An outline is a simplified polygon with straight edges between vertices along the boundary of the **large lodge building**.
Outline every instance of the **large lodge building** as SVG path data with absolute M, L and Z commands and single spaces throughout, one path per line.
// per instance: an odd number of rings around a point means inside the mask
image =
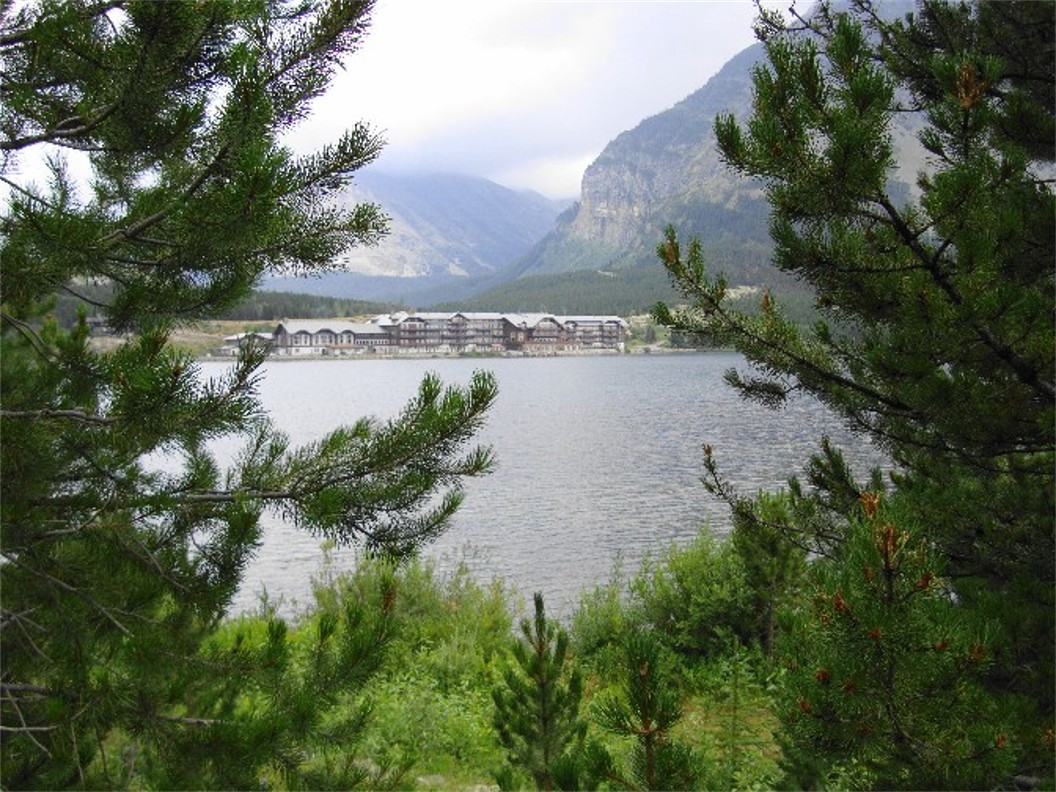
M 438 312 L 416 313 L 399 312 L 375 317 L 365 324 L 332 320 L 288 320 L 279 324 L 270 338 L 271 352 L 278 355 L 350 355 L 368 353 L 405 353 L 436 354 L 473 352 L 492 353 L 554 354 L 599 350 L 623 351 L 628 324 L 617 316 L 559 316 L 543 313 L 512 313 Z

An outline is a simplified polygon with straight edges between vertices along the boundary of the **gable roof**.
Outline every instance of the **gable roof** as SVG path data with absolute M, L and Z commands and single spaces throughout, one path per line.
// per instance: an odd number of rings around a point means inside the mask
M 338 335 L 344 332 L 351 332 L 356 335 L 377 334 L 385 333 L 384 328 L 376 324 L 329 320 L 286 320 L 278 325 L 274 335 L 284 332 L 290 335 L 301 333 L 315 334 L 321 332 L 327 331 Z

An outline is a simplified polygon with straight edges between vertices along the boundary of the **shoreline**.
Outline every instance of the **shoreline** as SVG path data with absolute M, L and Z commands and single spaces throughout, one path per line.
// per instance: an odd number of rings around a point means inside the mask
M 540 353 L 508 352 L 497 353 L 423 352 L 387 353 L 364 353 L 347 355 L 314 353 L 308 354 L 269 354 L 266 359 L 267 363 L 275 362 L 286 363 L 322 361 L 333 362 L 343 362 L 381 360 L 395 361 L 406 360 L 465 359 L 469 360 L 598 357 L 651 356 L 684 355 L 728 351 L 720 349 L 675 349 L 655 347 L 645 347 L 632 350 L 599 349 Z M 194 357 L 198 362 L 221 362 L 235 359 L 235 354 L 199 354 Z

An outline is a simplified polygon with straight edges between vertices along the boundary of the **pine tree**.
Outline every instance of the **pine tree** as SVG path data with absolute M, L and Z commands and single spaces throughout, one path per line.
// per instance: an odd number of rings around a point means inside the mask
M 873 789 L 989 789 L 1012 778 L 1017 767 L 1030 767 L 1042 747 L 1028 700 L 1010 696 L 994 696 L 987 688 L 986 676 L 994 664 L 997 634 L 992 621 L 978 614 L 966 619 L 955 599 L 944 560 L 919 525 L 896 504 L 890 507 L 877 492 L 865 492 L 859 516 L 851 521 L 840 560 L 822 559 L 811 566 L 812 586 L 793 624 L 782 638 L 782 656 L 789 671 L 779 698 L 779 714 L 785 722 L 784 738 L 791 779 L 807 788 L 826 782 L 843 787 L 856 772 L 859 782 Z
M 725 278 L 707 272 L 698 241 L 683 250 L 673 228 L 657 251 L 688 301 L 680 311 L 658 306 L 658 318 L 685 332 L 704 333 L 741 351 L 756 369 L 751 374 L 729 371 L 728 381 L 748 397 L 776 406 L 796 392 L 812 394 L 888 453 L 895 467 L 887 498 L 941 558 L 963 628 L 989 624 L 992 663 L 985 672 L 985 689 L 994 696 L 1028 696 L 1034 703 L 1032 746 L 1044 750 L 1046 729 L 1051 738 L 1056 637 L 1056 550 L 1054 469 L 1056 441 L 1056 355 L 1054 351 L 1054 198 L 1051 175 L 1056 152 L 1056 82 L 1053 45 L 1056 22 L 1053 2 L 922 3 L 918 12 L 892 23 L 881 18 L 882 4 L 853 0 L 845 13 L 824 2 L 814 15 L 788 26 L 774 15 L 763 14 L 758 27 L 769 60 L 755 71 L 752 117 L 743 125 L 726 115 L 715 121 L 719 147 L 728 166 L 762 184 L 770 204 L 776 266 L 812 289 L 822 319 L 806 333 L 787 320 L 775 296 L 765 292 L 756 315 L 730 309 Z M 852 574 L 851 550 L 861 495 L 883 486 L 855 482 L 838 450 L 827 445 L 808 467 L 809 488 L 793 484 L 790 517 L 780 526 L 787 537 Z M 916 132 L 926 156 L 912 190 L 895 184 L 895 135 L 908 129 Z M 745 519 L 766 520 L 749 498 L 731 497 Z M 1052 774 L 1051 756 L 1024 771 Z
M 617 735 L 635 738 L 634 747 L 626 761 L 619 761 L 599 743 L 593 742 L 588 746 L 586 763 L 589 775 L 602 782 L 633 790 L 680 790 L 693 788 L 698 778 L 697 760 L 689 747 L 671 738 L 670 731 L 682 717 L 682 692 L 674 680 L 670 660 L 665 654 L 658 637 L 652 631 L 637 631 L 627 635 L 624 643 L 625 661 L 623 684 L 618 694 L 602 698 L 595 709 L 597 723 Z
M 783 493 L 776 495 L 761 493 L 748 508 L 739 508 L 734 510 L 734 527 L 730 535 L 730 540 L 743 565 L 749 588 L 752 592 L 757 622 L 757 634 L 767 655 L 771 654 L 776 640 L 778 610 L 799 594 L 806 570 L 806 552 L 803 547 L 788 541 L 778 526 L 791 524 L 791 517 L 788 497 Z
M 368 28 L 370 0 L 246 3 L 5 3 L 0 46 L 0 141 L 6 202 L 0 222 L 0 477 L 0 588 L 3 597 L 0 656 L 0 773 L 5 788 L 116 784 L 114 746 L 128 736 L 157 763 L 154 777 L 191 787 L 256 785 L 255 770 L 275 761 L 295 771 L 300 741 L 317 732 L 320 714 L 370 666 L 384 631 L 382 615 L 353 602 L 319 629 L 308 675 L 280 621 L 263 643 L 216 654 L 210 641 L 260 541 L 260 514 L 269 509 L 318 536 L 399 558 L 442 532 L 460 500 L 460 479 L 489 470 L 490 451 L 468 446 L 496 392 L 493 378 L 477 373 L 466 388 L 446 388 L 429 376 L 405 411 L 389 423 L 363 419 L 298 450 L 268 421 L 256 396 L 264 350 L 249 348 L 224 376 L 209 381 L 167 342 L 170 330 L 237 305 L 267 271 L 323 272 L 346 247 L 378 240 L 387 223 L 377 206 L 343 206 L 337 192 L 380 151 L 381 138 L 361 123 L 315 154 L 296 156 L 284 143 Z M 93 343 L 84 319 L 68 332 L 47 315 L 58 293 L 87 296 L 123 340 L 108 351 Z M 221 470 L 207 443 L 219 437 L 242 440 L 245 448 L 228 470 Z M 184 763 L 203 768 L 201 777 L 170 775 Z M 44 183 L 31 180 L 34 162 L 47 165 Z
M 587 723 L 578 716 L 582 693 L 582 677 L 578 670 L 570 666 L 568 633 L 546 618 L 542 593 L 534 594 L 534 619 L 523 619 L 521 626 L 522 639 L 512 643 L 512 660 L 503 671 L 503 684 L 494 688 L 492 694 L 495 707 L 494 723 L 501 743 L 506 750 L 511 763 L 527 769 L 539 789 L 567 788 L 574 785 L 575 771 L 571 753 L 583 742 Z
M 158 713 L 150 741 L 116 732 L 112 740 L 121 749 L 100 752 L 105 764 L 99 780 L 112 787 L 244 789 L 262 787 L 320 789 L 389 788 L 408 768 L 370 761 L 356 747 L 370 720 L 371 704 L 356 697 L 384 662 L 390 641 L 398 629 L 393 611 L 399 588 L 392 563 L 378 562 L 378 585 L 359 592 L 338 584 L 319 594 L 313 610 L 291 624 L 271 611 L 226 622 L 203 639 L 195 661 L 175 679 L 171 669 L 159 669 L 158 680 L 179 685 L 179 714 Z

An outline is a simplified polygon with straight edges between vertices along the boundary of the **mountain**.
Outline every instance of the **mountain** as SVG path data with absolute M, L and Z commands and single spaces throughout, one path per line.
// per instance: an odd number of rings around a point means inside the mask
M 514 267 L 517 276 L 587 269 L 611 269 L 656 262 L 654 251 L 667 223 L 701 236 L 706 253 L 728 259 L 728 264 L 742 271 L 744 279 L 758 282 L 768 263 L 770 246 L 767 230 L 768 208 L 759 189 L 724 167 L 717 152 L 713 127 L 715 116 L 729 111 L 742 120 L 751 108 L 751 68 L 765 56 L 761 45 L 755 45 L 739 53 L 701 88 L 671 108 L 649 118 L 613 139 L 584 173 L 581 200 L 559 218 L 554 230 Z
M 706 262 L 727 274 L 731 282 L 754 285 L 781 279 L 769 263 L 772 246 L 768 231 L 769 210 L 760 184 L 733 172 L 721 161 L 714 131 L 715 117 L 729 112 L 744 126 L 752 110 L 752 72 L 756 64 L 766 61 L 763 44 L 752 45 L 731 59 L 704 86 L 672 107 L 645 120 L 614 138 L 583 175 L 581 200 L 559 217 L 554 229 L 508 272 L 517 278 L 581 270 L 619 270 L 639 266 L 660 267 L 655 251 L 668 224 L 674 225 L 682 238 L 700 237 Z M 891 132 L 900 168 L 894 175 L 893 195 L 905 195 L 915 190 L 916 173 L 924 167 L 924 152 L 916 137 L 920 120 L 904 114 L 895 119 Z M 913 10 L 912 0 L 887 0 L 878 6 L 883 16 L 892 19 Z
M 481 179 L 452 176 L 395 176 L 365 171 L 348 199 L 377 201 L 393 218 L 392 235 L 377 248 L 357 251 L 346 260 L 350 272 L 273 288 L 373 299 L 394 299 L 411 306 L 473 307 L 478 310 L 559 310 L 570 313 L 607 305 L 641 309 L 674 296 L 655 253 L 666 225 L 674 225 L 682 238 L 699 237 L 708 266 L 724 272 L 732 285 L 771 285 L 787 290 L 792 283 L 770 265 L 772 246 L 768 231 L 769 208 L 760 185 L 730 171 L 720 159 L 713 127 L 717 115 L 731 113 L 743 124 L 752 112 L 752 68 L 765 60 L 764 47 L 758 43 L 735 56 L 698 91 L 614 138 L 585 172 L 579 202 L 561 205 L 535 194 L 512 191 Z M 892 125 L 892 136 L 901 169 L 893 175 L 893 196 L 910 194 L 925 161 L 912 114 L 901 114 Z M 887 0 L 877 6 L 884 17 L 900 16 L 913 8 L 913 0 Z
M 553 227 L 558 214 L 570 203 L 555 201 L 530 191 L 515 191 L 482 178 L 445 174 L 393 174 L 367 169 L 357 174 L 354 183 L 343 196 L 344 202 L 376 202 L 390 218 L 390 232 L 377 246 L 352 249 L 339 261 L 344 271 L 312 278 L 270 278 L 264 285 L 265 289 L 361 298 L 385 298 L 406 296 L 419 290 L 491 276 L 520 258 Z

